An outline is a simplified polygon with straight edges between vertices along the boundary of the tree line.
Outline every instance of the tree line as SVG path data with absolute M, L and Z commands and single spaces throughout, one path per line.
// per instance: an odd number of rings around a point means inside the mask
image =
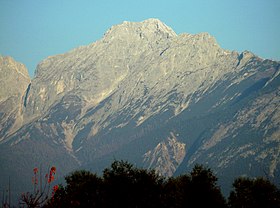
M 47 208 L 58 207 L 65 208 L 84 207 L 113 208 L 111 207 L 134 208 L 159 208 L 206 207 L 211 207 L 222 208 L 226 207 L 235 208 L 247 207 L 249 208 L 280 207 L 280 190 L 268 180 L 263 178 L 257 178 L 253 179 L 240 177 L 234 180 L 231 193 L 227 199 L 222 195 L 220 187 L 217 184 L 218 179 L 210 169 L 201 165 L 196 165 L 191 172 L 177 177 L 165 178 L 159 175 L 153 170 L 140 169 L 125 161 L 114 161 L 109 168 L 105 169 L 101 177 L 94 173 L 84 170 L 76 171 L 65 177 L 66 184 L 56 186 L 55 192 L 44 205 L 40 205 Z M 22 207 L 37 207 L 38 205 L 32 205 L 27 203 Z

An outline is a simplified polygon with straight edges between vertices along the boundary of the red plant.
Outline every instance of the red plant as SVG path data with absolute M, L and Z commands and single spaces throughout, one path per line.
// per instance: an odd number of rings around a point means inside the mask
M 38 174 L 38 168 L 36 167 L 33 169 L 34 175 L 32 178 L 32 182 L 34 185 L 34 193 L 36 190 L 37 186 L 36 186 L 38 183 L 37 172 Z
M 56 192 L 59 188 L 58 184 L 57 186 L 56 184 L 53 188 L 53 192 Z
M 54 165 L 51 169 L 51 172 L 55 174 L 56 172 L 56 167 Z
M 54 180 L 55 179 L 54 176 L 56 172 L 56 166 L 55 168 L 54 166 L 49 169 L 49 175 L 48 172 L 45 176 L 45 183 L 43 189 L 42 186 L 41 176 L 40 179 L 40 189 L 37 188 L 38 182 L 38 176 L 39 170 L 36 166 L 33 170 L 34 175 L 32 178 L 32 182 L 34 185 L 34 189 L 33 193 L 28 193 L 30 192 L 23 193 L 20 200 L 20 204 L 24 206 L 25 205 L 27 205 L 27 207 L 40 207 L 48 200 L 50 196 L 49 195 L 51 184 Z M 53 198 L 55 193 L 59 188 L 59 187 L 60 186 L 56 185 L 54 187 L 53 185 L 51 197 Z
M 34 174 L 36 175 L 38 172 L 38 168 L 36 166 L 33 170 Z
M 52 199 L 54 199 L 54 196 L 56 192 L 59 188 L 58 184 L 57 186 L 56 184 L 54 187 L 53 185 L 52 192 Z
M 53 166 L 50 170 L 48 181 L 48 183 L 50 183 L 54 180 L 54 176 L 56 172 L 56 167 Z

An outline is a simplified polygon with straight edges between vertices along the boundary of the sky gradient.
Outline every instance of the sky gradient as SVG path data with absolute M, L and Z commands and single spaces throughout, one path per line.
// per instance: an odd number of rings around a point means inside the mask
M 263 58 L 267 58 L 276 60 L 280 60 L 280 0 L 175 0 L 143 0 L 139 1 L 123 0 L 6 0 L 0 0 L 0 54 L 6 56 L 12 56 L 18 61 L 26 65 L 31 76 L 34 76 L 34 71 L 38 63 L 46 57 L 67 52 L 68 51 L 79 46 L 89 44 L 101 38 L 106 31 L 113 25 L 121 23 L 124 21 L 142 21 L 149 18 L 158 18 L 173 29 L 177 34 L 184 33 L 190 33 L 194 34 L 202 32 L 207 32 L 214 36 L 221 47 L 226 49 L 240 51 L 249 50 Z

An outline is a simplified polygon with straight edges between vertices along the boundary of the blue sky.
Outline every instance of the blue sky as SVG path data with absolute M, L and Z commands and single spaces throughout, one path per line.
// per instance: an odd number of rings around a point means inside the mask
M 36 66 L 40 61 L 49 56 L 66 52 L 76 47 L 89 44 L 101 38 L 106 31 L 113 25 L 121 23 L 124 21 L 141 21 L 150 18 L 158 18 L 172 28 L 178 34 L 186 32 L 191 33 L 208 32 L 216 38 L 222 48 L 239 51 L 248 50 L 264 58 L 270 58 L 276 60 L 280 60 L 280 0 L 159 0 L 143 0 L 139 1 L 123 0 L 6 0 L 0 0 L 0 54 L 6 56 L 8 55 L 25 64 L 29 70 L 29 72 L 33 77 Z

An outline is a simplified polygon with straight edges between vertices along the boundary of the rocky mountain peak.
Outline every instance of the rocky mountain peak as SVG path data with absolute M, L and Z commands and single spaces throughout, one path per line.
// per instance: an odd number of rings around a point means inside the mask
M 160 21 L 160 20 L 151 18 L 141 22 L 130 22 L 124 21 L 122 24 L 116 25 L 110 28 L 105 34 L 104 38 L 107 39 L 119 39 L 130 38 L 145 39 L 151 41 L 151 40 L 164 39 L 172 38 L 177 36 L 175 32 L 169 27 Z
M 151 19 L 148 19 L 142 22 L 143 26 L 149 28 L 154 28 L 156 32 L 161 31 L 161 32 L 169 34 L 172 38 L 173 37 L 177 36 L 175 32 L 169 27 L 158 19 L 153 18 L 149 18 Z
M 20 95 L 25 91 L 27 86 L 30 82 L 30 78 L 28 74 L 28 72 L 26 68 L 23 64 L 20 63 L 15 61 L 12 57 L 6 57 L 0 56 L 0 101 L 12 96 L 16 96 Z M 17 84 L 16 85 L 13 83 L 17 82 Z
M 30 79 L 27 68 L 21 63 L 18 62 L 13 59 L 12 57 L 8 56 L 0 56 L 0 62 L 1 66 L 0 70 L 3 70 L 9 68 L 11 70 L 13 70 L 20 74 L 26 78 L 30 80 Z

